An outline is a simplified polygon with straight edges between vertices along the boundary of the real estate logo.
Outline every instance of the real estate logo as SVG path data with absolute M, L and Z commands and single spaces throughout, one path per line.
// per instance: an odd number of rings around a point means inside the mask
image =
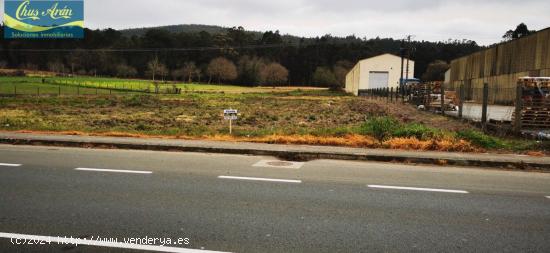
M 83 0 L 4 0 L 4 38 L 9 39 L 49 39 L 72 38 L 84 38 L 83 23 L 84 14 L 83 9 Z

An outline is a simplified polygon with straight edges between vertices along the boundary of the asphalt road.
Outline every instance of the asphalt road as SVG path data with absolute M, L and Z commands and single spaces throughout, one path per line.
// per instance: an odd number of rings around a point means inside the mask
M 192 252 L 184 249 L 200 249 L 229 252 L 550 252 L 550 182 L 550 174 L 517 172 L 482 169 L 321 160 L 292 165 L 288 168 L 271 163 L 275 167 L 266 167 L 258 162 L 277 159 L 269 157 L 212 154 L 35 147 L 0 145 L 0 252 L 142 252 L 132 238 L 151 244 L 148 250 Z M 80 245 L 60 244 L 71 237 Z

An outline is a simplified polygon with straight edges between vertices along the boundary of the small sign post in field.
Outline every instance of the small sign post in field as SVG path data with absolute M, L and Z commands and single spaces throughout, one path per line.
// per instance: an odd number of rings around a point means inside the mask
M 225 120 L 229 120 L 229 133 L 232 134 L 232 121 L 238 119 L 238 110 L 231 109 L 227 109 L 225 110 L 224 111 L 224 118 Z

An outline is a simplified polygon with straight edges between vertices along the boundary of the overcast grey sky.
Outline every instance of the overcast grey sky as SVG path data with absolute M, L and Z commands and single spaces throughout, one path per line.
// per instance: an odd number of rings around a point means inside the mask
M 301 36 L 320 36 L 326 34 L 341 36 L 354 34 L 360 37 L 385 37 L 402 38 L 408 34 L 416 35 L 416 39 L 436 41 L 452 38 L 474 40 L 481 44 L 489 44 L 498 42 L 505 31 L 514 27 L 521 22 L 525 22 L 530 28 L 538 30 L 550 26 L 550 0 L 457 0 L 453 1 L 441 0 L 381 0 L 375 1 L 363 0 L 249 0 L 85 0 L 85 23 L 88 28 L 127 28 L 179 24 L 204 24 L 228 26 L 242 26 L 250 30 L 279 30 L 283 33 Z

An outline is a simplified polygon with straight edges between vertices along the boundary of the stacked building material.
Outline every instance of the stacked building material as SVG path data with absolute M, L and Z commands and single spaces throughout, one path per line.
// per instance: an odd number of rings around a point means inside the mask
M 518 83 L 522 88 L 522 100 L 521 123 L 522 128 L 527 129 L 550 129 L 550 77 L 523 77 L 518 79 Z

